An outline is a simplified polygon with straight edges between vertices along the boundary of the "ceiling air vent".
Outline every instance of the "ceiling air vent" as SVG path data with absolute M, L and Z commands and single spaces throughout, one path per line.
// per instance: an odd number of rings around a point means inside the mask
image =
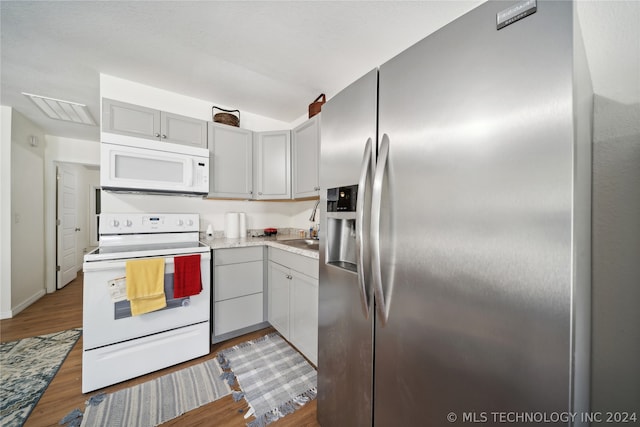
M 31 99 L 34 103 L 44 114 L 53 119 L 88 125 L 96 125 L 88 110 L 86 105 L 78 103 L 36 95 L 28 93 L 22 92 L 22 94 Z

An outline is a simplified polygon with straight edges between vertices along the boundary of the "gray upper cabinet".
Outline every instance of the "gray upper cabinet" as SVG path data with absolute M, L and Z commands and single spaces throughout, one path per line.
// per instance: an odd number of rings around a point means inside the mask
M 102 131 L 136 137 L 152 139 L 160 139 L 161 119 L 159 110 L 152 109 L 109 99 L 103 98 L 102 121 Z
M 203 148 L 207 148 L 207 123 L 206 121 L 166 112 L 161 112 L 161 140 L 167 142 Z
M 102 131 L 136 137 L 163 141 L 173 143 L 198 147 L 207 148 L 207 122 L 197 119 L 114 100 L 103 98 L 102 123 Z
M 252 199 L 253 139 L 253 132 L 245 129 L 209 122 L 208 127 L 208 136 L 210 156 L 210 192 L 208 197 L 217 198 L 237 198 Z
M 292 160 L 293 199 L 300 198 L 318 196 L 320 188 L 319 185 L 319 161 L 320 139 L 320 114 L 319 114 L 301 124 L 292 130 Z
M 258 132 L 254 133 L 254 199 L 291 199 L 291 155 L 290 130 L 285 131 L 280 131 Z

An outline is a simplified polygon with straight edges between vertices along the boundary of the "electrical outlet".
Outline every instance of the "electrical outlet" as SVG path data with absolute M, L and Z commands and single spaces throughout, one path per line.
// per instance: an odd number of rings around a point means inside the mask
M 14 220 L 15 224 L 17 224 L 21 222 L 21 215 L 18 213 L 17 212 L 14 216 L 15 219 Z

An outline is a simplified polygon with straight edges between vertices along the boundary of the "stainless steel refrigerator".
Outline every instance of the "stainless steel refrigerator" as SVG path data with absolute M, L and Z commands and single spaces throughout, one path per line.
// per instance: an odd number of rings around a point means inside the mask
M 319 307 L 318 420 L 322 426 L 436 426 L 476 422 L 528 424 L 540 423 L 579 425 L 589 404 L 591 138 L 592 90 L 574 3 L 529 0 L 521 2 L 487 2 L 424 39 L 350 85 L 323 105 L 321 155 L 321 229 Z

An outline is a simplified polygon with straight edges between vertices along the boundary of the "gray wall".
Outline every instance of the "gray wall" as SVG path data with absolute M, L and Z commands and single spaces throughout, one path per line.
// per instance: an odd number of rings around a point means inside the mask
M 45 294 L 45 259 L 43 239 L 44 233 L 44 165 L 45 137 L 43 131 L 23 115 L 14 109 L 12 113 L 11 134 L 11 230 L 11 308 L 13 316 L 34 302 Z M 36 147 L 30 144 L 30 136 L 36 136 L 38 140 Z
M 594 99 L 593 197 L 593 248 L 592 317 L 592 411 L 635 411 L 640 417 L 640 104 L 627 105 L 596 95 Z

